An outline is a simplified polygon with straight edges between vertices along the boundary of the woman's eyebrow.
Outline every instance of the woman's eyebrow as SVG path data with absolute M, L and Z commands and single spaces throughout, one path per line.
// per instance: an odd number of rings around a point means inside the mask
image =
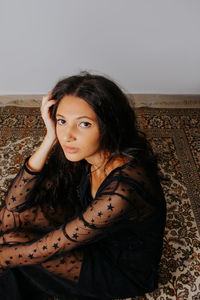
M 79 116 L 74 119 L 78 119 L 76 120 L 80 119 L 85 118 L 92 120 L 93 121 L 95 120 L 91 117 L 87 116 L 82 115 L 84 116 Z M 60 114 L 56 114 L 56 118 L 58 116 L 65 118 L 66 117 Z

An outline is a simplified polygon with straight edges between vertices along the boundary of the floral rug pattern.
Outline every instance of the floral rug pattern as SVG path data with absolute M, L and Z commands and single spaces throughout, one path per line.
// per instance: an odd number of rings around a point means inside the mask
M 161 175 L 166 179 L 162 183 L 167 203 L 167 221 L 164 240 L 164 247 L 160 267 L 160 277 L 159 288 L 155 291 L 142 297 L 138 297 L 134 300 L 148 300 L 152 299 L 165 300 L 200 300 L 200 174 L 200 109 L 181 109 L 159 108 L 145 108 L 135 108 L 138 119 L 138 127 L 146 133 L 152 145 L 155 152 L 159 154 L 159 166 Z M 34 152 L 41 142 L 45 132 L 44 124 L 40 116 L 40 111 L 38 107 L 22 107 L 6 106 L 0 108 L 0 197 L 3 202 L 5 198 L 5 193 L 8 187 L 10 181 L 18 171 L 26 157 Z

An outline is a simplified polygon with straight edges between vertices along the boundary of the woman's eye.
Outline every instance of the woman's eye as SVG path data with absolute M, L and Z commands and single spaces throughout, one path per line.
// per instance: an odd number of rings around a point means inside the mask
M 65 124 L 65 120 L 61 119 L 57 119 L 57 123 L 60 125 L 61 125 Z
M 84 128 L 92 126 L 91 125 L 91 123 L 87 122 L 81 122 L 79 125 Z

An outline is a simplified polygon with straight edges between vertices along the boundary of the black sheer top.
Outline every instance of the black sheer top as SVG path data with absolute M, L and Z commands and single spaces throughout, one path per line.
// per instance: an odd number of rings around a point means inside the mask
M 8 189 L 5 205 L 1 207 L 0 221 L 1 237 L 2 241 L 0 247 L 0 265 L 2 270 L 18 266 L 29 265 L 39 265 L 60 276 L 75 282 L 79 280 L 81 266 L 83 261 L 82 248 L 92 244 L 102 247 L 110 257 L 110 261 L 125 272 L 129 277 L 135 275 L 138 269 L 145 274 L 150 270 L 157 268 L 161 256 L 163 235 L 165 223 L 165 202 L 162 190 L 157 176 L 146 170 L 134 160 L 127 163 L 115 169 L 108 175 L 99 188 L 94 199 L 91 195 L 89 178 L 90 170 L 84 170 L 80 186 L 80 195 L 81 209 L 78 215 L 70 220 L 64 218 L 61 206 L 56 210 L 48 205 L 48 199 L 45 200 L 45 209 L 39 190 L 40 184 L 44 179 L 44 172 L 32 172 L 25 166 L 29 156 Z

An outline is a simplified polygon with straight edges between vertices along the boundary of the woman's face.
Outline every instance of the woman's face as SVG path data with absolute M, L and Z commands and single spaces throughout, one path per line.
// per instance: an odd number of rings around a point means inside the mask
M 70 95 L 67 95 L 63 97 L 58 106 L 56 114 L 56 131 L 58 140 L 62 148 L 67 159 L 71 161 L 79 161 L 85 158 L 89 163 L 93 163 L 99 155 L 99 129 L 96 117 L 96 115 L 90 106 L 82 99 L 78 97 Z

